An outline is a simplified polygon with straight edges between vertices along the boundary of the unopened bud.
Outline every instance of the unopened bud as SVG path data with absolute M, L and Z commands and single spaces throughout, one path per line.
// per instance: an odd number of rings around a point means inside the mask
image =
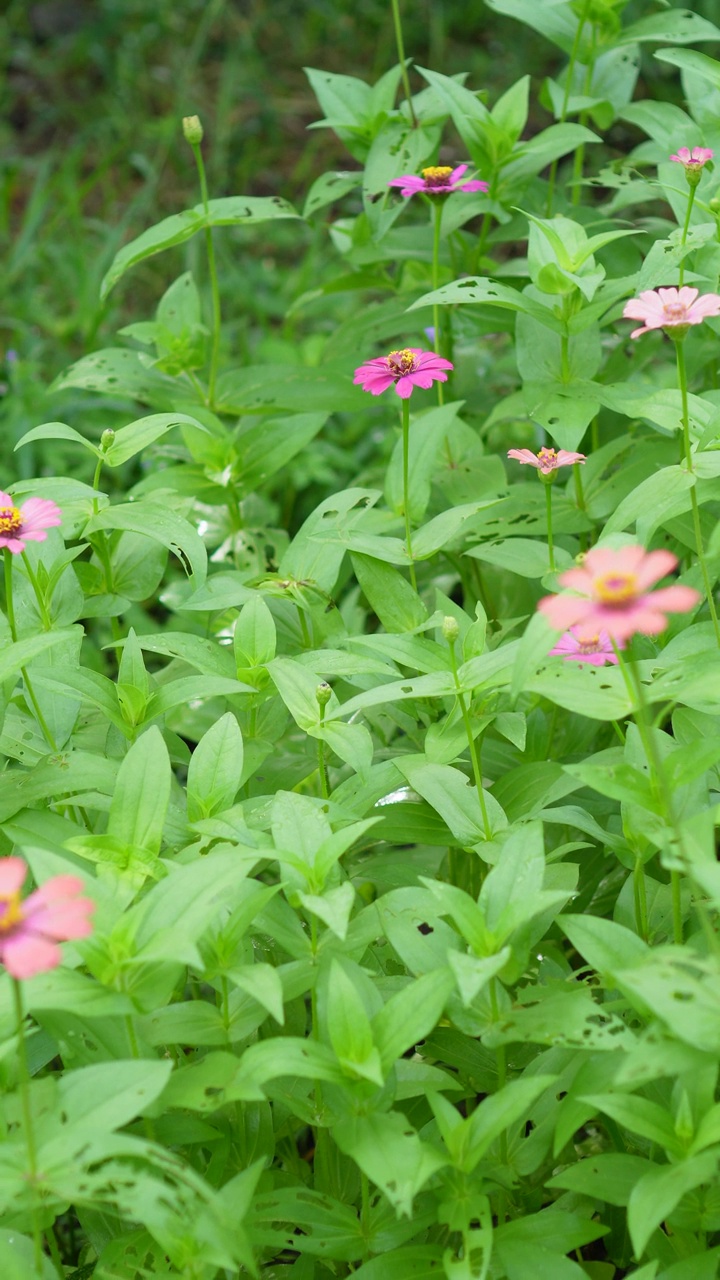
M 100 447 L 104 454 L 110 449 L 114 442 L 115 438 L 115 431 L 112 429 L 107 429 L 102 432 L 100 443 Z
M 447 642 L 452 645 L 457 641 L 459 633 L 459 626 L 457 620 L 452 616 L 444 616 L 442 624 L 442 633 Z
M 713 197 L 708 203 L 708 206 L 712 213 L 717 216 L 720 212 L 720 201 L 717 197 Z M 9 358 L 9 353 L 8 354 L 8 360 Z
M 331 687 L 327 682 L 323 681 L 316 688 L 316 699 L 320 707 L 324 708 L 330 700 L 332 693 Z
M 192 116 L 184 117 L 182 123 L 184 136 L 187 142 L 192 146 L 199 145 L 202 141 L 204 134 L 202 125 L 199 116 L 194 115 Z

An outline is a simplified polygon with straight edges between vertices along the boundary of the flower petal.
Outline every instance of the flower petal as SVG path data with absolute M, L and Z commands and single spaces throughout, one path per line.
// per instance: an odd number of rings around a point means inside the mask
M 33 934 L 21 928 L 0 940 L 0 959 L 12 977 L 19 980 L 23 980 L 53 969 L 60 964 L 62 957 L 61 949 L 56 943 Z
M 15 856 L 0 857 L 0 895 L 4 896 L 19 893 L 27 875 L 28 867 L 24 860 Z

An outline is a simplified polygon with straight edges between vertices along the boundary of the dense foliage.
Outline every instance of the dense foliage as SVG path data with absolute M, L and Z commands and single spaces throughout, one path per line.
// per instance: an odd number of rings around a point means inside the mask
M 85 348 L 53 384 L 50 409 L 23 433 L 0 492 L 0 543 L 4 563 L 0 663 L 0 1074 L 0 1273 L 9 1279 L 138 1280 L 142 1277 L 403 1280 L 714 1280 L 720 1258 L 720 878 L 714 845 L 720 758 L 720 632 L 715 595 L 720 571 L 720 181 L 720 60 L 720 30 L 697 12 L 602 0 L 490 0 L 510 42 L 540 31 L 559 65 L 532 105 L 527 74 L 492 99 L 468 79 L 399 61 L 373 83 L 320 68 L 307 71 L 322 117 L 348 161 L 311 182 L 300 213 L 281 193 L 215 196 L 204 171 L 214 140 L 196 115 L 182 121 L 188 180 L 194 158 L 199 187 L 186 203 L 117 248 L 75 342 Z M 22 356 L 5 355 L 6 424 L 38 410 Z M 145 298 L 168 263 L 163 295 L 96 350 L 104 307 Z M 642 57 L 672 78 L 678 103 L 643 97 Z M 607 143 L 620 127 L 637 141 L 624 155 Z

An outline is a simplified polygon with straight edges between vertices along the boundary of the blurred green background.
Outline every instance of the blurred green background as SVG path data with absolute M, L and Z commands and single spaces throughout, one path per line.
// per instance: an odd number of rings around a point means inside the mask
M 192 156 L 179 127 L 182 115 L 199 113 L 207 132 L 204 147 L 211 194 L 280 194 L 300 204 L 313 178 L 329 169 L 355 166 L 330 130 L 307 130 L 320 113 L 302 68 L 311 65 L 373 81 L 397 61 L 389 0 L 154 0 L 7 0 L 0 14 L 0 57 L 3 68 L 0 117 L 0 384 L 13 389 L 0 400 L 0 432 L 7 445 L 35 423 L 58 414 L 44 393 L 55 374 L 83 353 L 109 343 L 121 324 L 147 317 L 172 278 L 201 251 L 198 241 L 175 262 L 165 256 L 143 263 L 101 307 L 98 283 L 119 245 L 163 216 L 194 203 L 198 198 Z M 401 3 L 407 55 L 444 73 L 468 72 L 468 86 L 485 90 L 490 103 L 522 74 L 531 73 L 535 100 L 544 76 L 557 74 L 565 62 L 561 52 L 514 21 L 494 14 L 481 0 L 405 0 Z M 323 222 L 312 228 L 284 223 L 250 240 L 244 262 L 225 256 L 224 290 L 248 322 L 233 335 L 239 363 L 247 356 L 248 324 L 271 330 L 331 254 Z M 639 95 L 680 100 L 679 77 L 645 52 Z M 622 154 L 640 138 L 636 130 L 617 124 L 606 140 L 612 152 Z M 660 10 L 650 0 L 630 0 L 625 22 Z M 701 0 L 692 7 L 707 18 L 720 22 L 720 0 Z M 551 122 L 536 102 L 528 125 L 531 133 Z M 2 367 L 8 349 L 21 358 Z

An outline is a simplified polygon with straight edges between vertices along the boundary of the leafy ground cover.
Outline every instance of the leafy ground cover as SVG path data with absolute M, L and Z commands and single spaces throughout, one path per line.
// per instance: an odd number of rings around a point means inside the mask
M 719 280 L 720 30 L 699 12 L 619 3 L 492 1 L 512 42 L 528 27 L 553 45 L 556 69 L 533 100 L 529 74 L 487 95 L 470 79 L 406 61 L 397 9 L 398 60 L 367 81 L 323 67 L 307 71 L 323 133 L 342 160 L 314 178 L 294 205 L 281 190 L 215 195 L 212 135 L 194 115 L 177 127 L 197 189 L 129 239 L 118 231 L 113 259 L 98 253 L 82 278 L 98 292 L 87 324 L 55 336 L 77 349 L 41 402 L 24 353 L 6 352 L 6 424 L 25 422 L 0 493 L 3 581 L 0 664 L 0 1067 L 2 1082 L 0 1263 L 9 1279 L 135 1280 L 142 1277 L 403 1280 L 713 1280 L 720 1260 L 720 952 L 715 824 L 720 757 Z M 646 97 L 647 63 L 661 68 L 678 101 Z M 32 265 L 50 290 L 60 252 Z M 99 348 L 96 337 L 117 314 L 120 332 Z M 74 271 L 88 244 L 66 244 Z

